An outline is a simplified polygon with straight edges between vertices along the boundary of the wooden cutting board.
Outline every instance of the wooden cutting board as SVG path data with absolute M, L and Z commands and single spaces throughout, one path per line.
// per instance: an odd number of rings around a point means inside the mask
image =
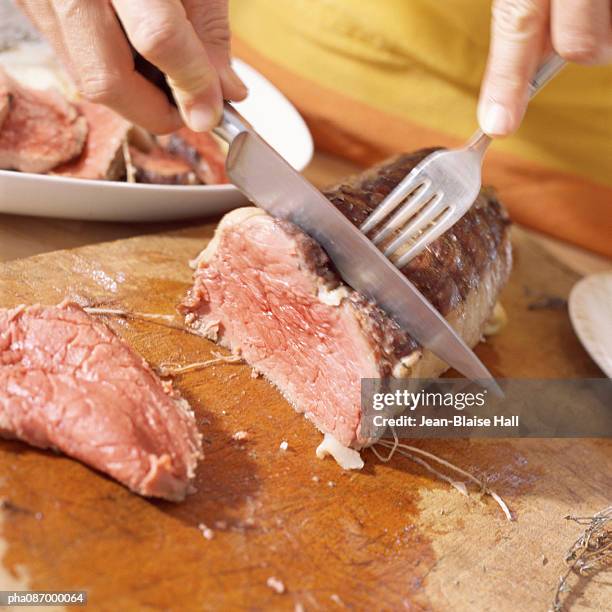
M 563 564 L 564 553 L 582 529 L 562 518 L 569 512 L 587 516 L 609 505 L 612 488 L 612 442 L 608 440 L 421 441 L 417 444 L 489 480 L 514 510 L 518 520 L 509 523 L 491 499 L 466 498 L 401 456 L 384 465 L 365 451 L 366 467 L 360 473 L 344 472 L 331 460 L 318 460 L 313 453 L 322 436 L 291 408 L 265 380 L 253 378 L 245 365 L 223 364 L 175 377 L 177 386 L 194 407 L 205 439 L 205 458 L 197 473 L 197 493 L 181 504 L 145 500 L 74 460 L 16 442 L 0 441 L 1 554 L 0 588 L 87 589 L 91 610 L 365 610 L 547 610 Z M 177 233 L 136 238 L 43 255 L 0 266 L 0 307 L 35 302 L 54 304 L 66 297 L 133 311 L 170 313 L 189 285 L 191 273 L 186 263 L 212 236 L 213 224 Z M 502 298 L 510 319 L 502 333 L 477 349 L 495 375 L 518 377 L 581 377 L 602 375 L 580 346 L 571 329 L 565 309 L 527 307 L 542 298 L 565 297 L 577 277 L 516 230 L 515 270 Z M 217 348 L 208 341 L 154 323 L 106 317 L 107 322 L 154 366 L 167 361 L 186 363 L 209 358 Z M 576 609 L 610 610 L 610 574 L 579 583 L 570 598 Z M 280 594 L 266 583 L 274 577 L 285 586 Z M 231 438 L 240 429 L 249 433 L 242 443 Z M 212 540 L 203 537 L 199 524 L 212 529 Z M 288 451 L 278 449 L 287 440 Z

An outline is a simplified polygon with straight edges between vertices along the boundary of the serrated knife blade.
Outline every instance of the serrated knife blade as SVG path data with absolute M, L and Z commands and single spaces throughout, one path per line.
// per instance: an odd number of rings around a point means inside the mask
M 266 143 L 230 105 L 226 103 L 222 123 L 213 131 L 230 144 L 225 167 L 229 178 L 251 201 L 274 217 L 290 221 L 314 238 L 325 250 L 346 283 L 358 292 L 377 303 L 421 344 L 469 379 L 476 380 L 497 393 L 502 392 L 485 366 L 445 320 L 406 277 L 388 260 L 368 238 L 364 235 L 313 186 L 287 163 L 271 146 Z

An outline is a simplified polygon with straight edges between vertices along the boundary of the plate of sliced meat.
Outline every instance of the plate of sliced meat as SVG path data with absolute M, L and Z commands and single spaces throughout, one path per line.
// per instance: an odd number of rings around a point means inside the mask
M 16 63 L 0 61 L 0 212 L 51 217 L 111 221 L 152 221 L 206 216 L 221 213 L 245 203 L 245 198 L 226 178 L 224 166 L 226 145 L 211 134 L 194 132 L 185 127 L 171 134 L 157 137 L 130 123 L 106 107 L 78 99 L 71 86 L 49 87 L 49 83 L 67 83 L 66 75 L 40 79 L 40 71 L 54 69 L 36 64 L 37 79 L 45 84 L 45 89 L 37 88 L 23 68 L 36 59 L 41 43 L 22 43 L 23 53 L 11 51 Z M 296 109 L 277 89 L 255 70 L 237 59 L 234 67 L 250 90 L 250 97 L 236 106 L 260 133 L 298 170 L 302 170 L 312 158 L 313 144 L 309 130 Z

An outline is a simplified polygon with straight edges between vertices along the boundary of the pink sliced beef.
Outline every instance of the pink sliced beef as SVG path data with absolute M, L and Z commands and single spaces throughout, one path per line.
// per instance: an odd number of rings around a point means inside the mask
M 58 93 L 52 90 L 40 91 L 26 88 L 20 85 L 0 68 L 0 90 L 8 91 L 10 95 L 10 105 L 0 128 L 0 168 L 38 173 L 47 172 L 61 163 L 66 162 L 78 156 L 82 151 L 87 135 L 87 122 L 78 112 L 76 108 L 68 102 Z
M 23 306 L 10 310 L 0 309 L 0 436 L 18 439 L 38 447 L 57 449 L 111 476 L 141 495 L 160 497 L 175 501 L 182 500 L 189 491 L 201 450 L 201 440 L 191 408 L 172 388 L 170 384 L 159 379 L 143 359 L 103 323 L 88 314 L 75 304 L 66 302 L 56 306 Z
M 360 379 L 388 376 L 425 378 L 438 376 L 448 367 L 420 345 L 375 305 L 342 283 L 321 246 L 292 224 L 272 218 L 257 208 L 235 209 L 221 220 L 213 240 L 197 259 L 193 286 L 179 308 L 190 328 L 237 353 L 276 386 L 297 411 L 304 413 L 322 432 L 332 434 L 342 445 L 360 448 L 372 441 L 361 437 Z M 492 194 L 484 191 L 464 218 L 402 270 L 470 345 L 476 344 L 512 266 L 507 214 Z M 393 159 L 324 193 L 333 204 L 357 226 L 371 211 L 429 150 Z
M 193 168 L 200 182 L 206 184 L 223 184 L 228 182 L 225 170 L 225 154 L 219 144 L 211 134 L 195 132 L 186 127 L 184 127 L 172 134 L 158 137 L 159 144 L 172 154 L 180 157 Z
M 124 177 L 126 171 L 123 153 L 123 146 L 127 139 L 132 124 L 113 111 L 101 105 L 84 102 L 79 102 L 77 108 L 87 122 L 88 128 L 87 140 L 80 155 L 76 158 L 53 169 L 52 174 L 70 177 L 88 179 L 118 180 Z

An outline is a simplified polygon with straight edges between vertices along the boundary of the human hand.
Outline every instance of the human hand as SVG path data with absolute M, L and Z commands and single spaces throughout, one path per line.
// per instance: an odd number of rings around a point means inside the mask
M 75 80 L 80 93 L 89 101 L 107 105 L 135 123 L 155 133 L 166 133 L 177 129 L 182 123 L 179 113 L 162 92 L 134 70 L 134 63 L 128 40 L 139 53 L 166 74 L 185 123 L 195 131 L 209 131 L 220 119 L 223 99 L 242 100 L 248 91 L 230 66 L 230 41 L 227 0 L 19 0 L 18 3 L 54 48 Z
M 612 62 L 611 0 L 494 0 L 492 12 L 491 41 L 487 66 L 481 88 L 478 110 L 478 120 L 483 131 L 492 136 L 505 136 L 515 131 L 521 123 L 528 101 L 528 85 L 542 59 L 551 48 L 568 61 L 588 64 Z

